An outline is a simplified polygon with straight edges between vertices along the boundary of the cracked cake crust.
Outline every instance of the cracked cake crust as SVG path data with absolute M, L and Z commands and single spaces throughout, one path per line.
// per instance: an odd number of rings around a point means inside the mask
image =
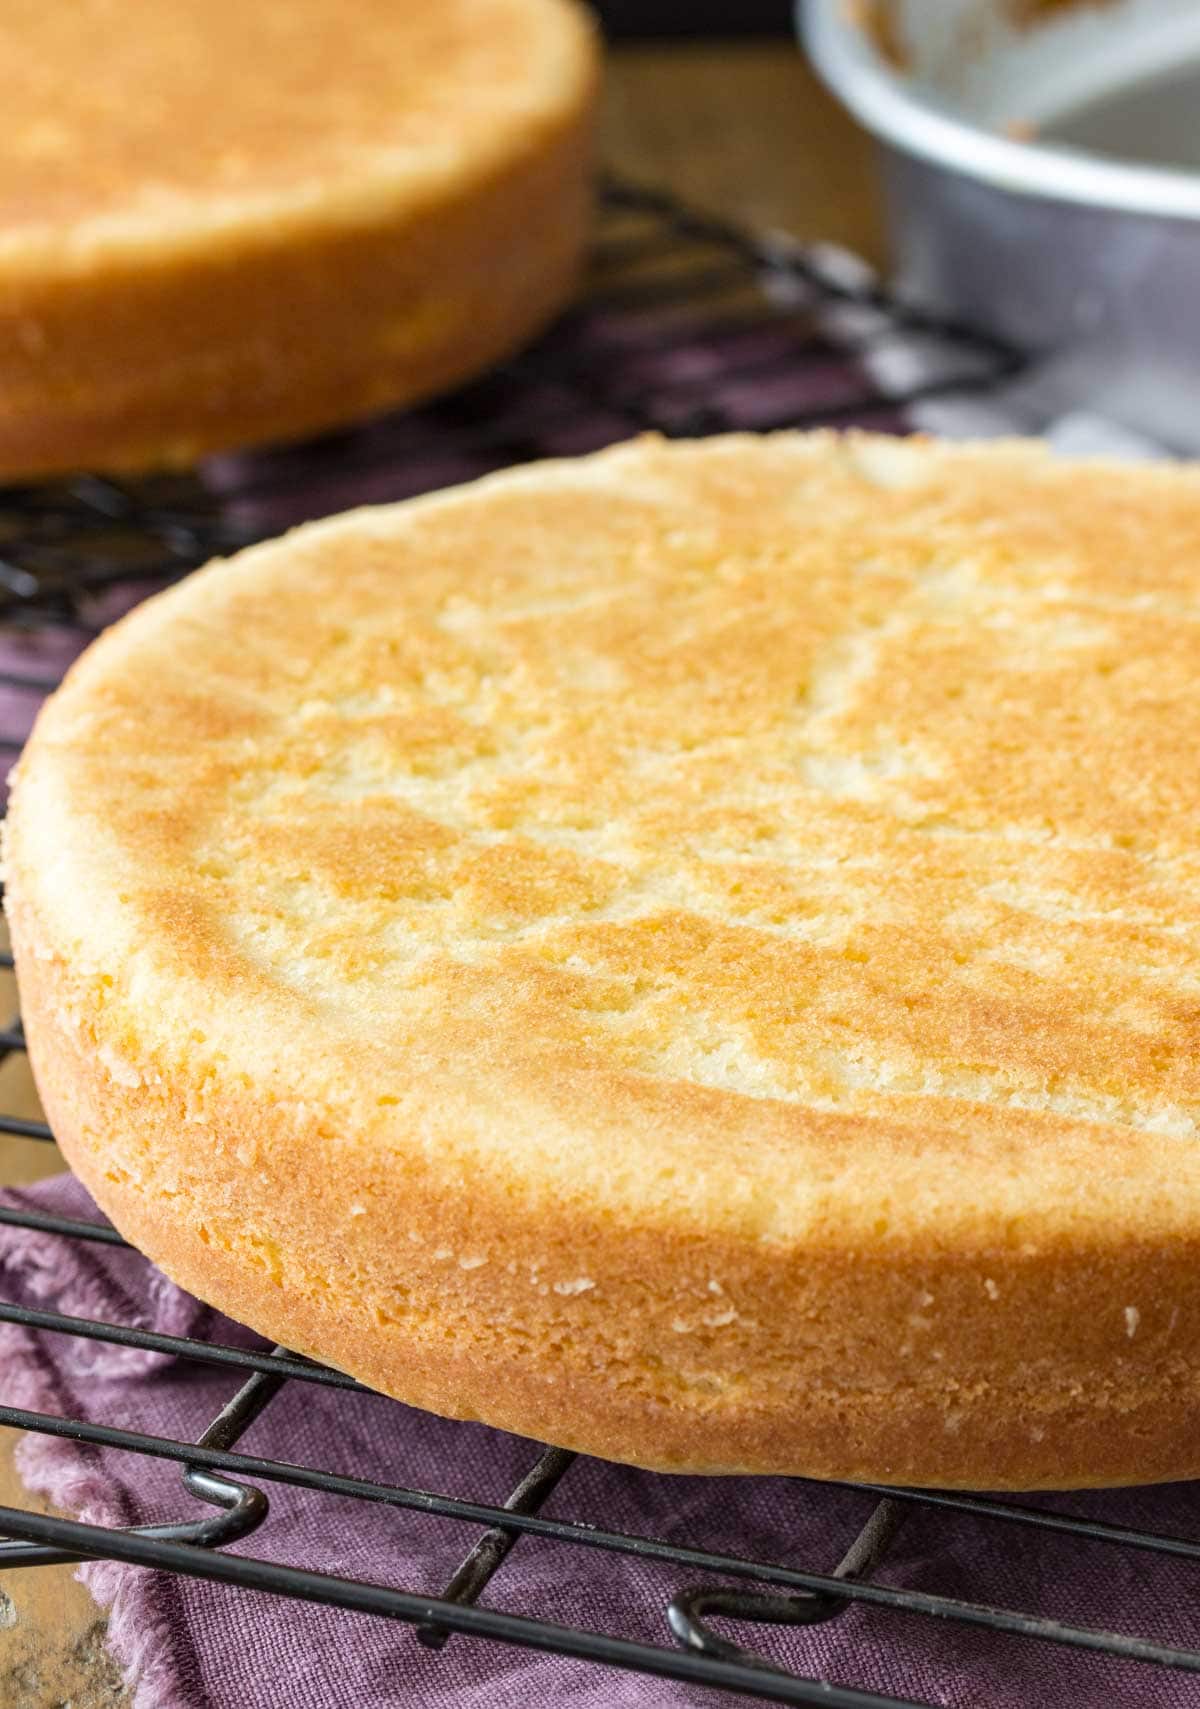
M 311 526 L 211 567 L 138 609 L 91 648 L 44 711 L 18 770 L 6 839 L 9 903 L 30 1055 L 50 1120 L 72 1164 L 121 1229 L 180 1283 L 261 1331 L 407 1401 L 618 1459 L 673 1470 L 779 1472 L 996 1488 L 1102 1485 L 1196 1475 L 1200 1371 L 1200 981 L 1200 787 L 1194 762 L 1194 685 L 1200 672 L 1200 473 L 1056 461 L 1040 448 L 788 434 L 626 447 Z

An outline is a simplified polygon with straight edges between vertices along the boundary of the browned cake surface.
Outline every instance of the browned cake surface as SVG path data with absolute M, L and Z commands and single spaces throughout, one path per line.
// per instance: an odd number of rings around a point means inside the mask
M 193 219 L 196 199 L 311 194 L 326 185 L 353 186 L 372 156 L 402 165 L 414 184 L 438 184 L 463 156 L 495 148 L 498 128 L 540 118 L 547 87 L 572 65 L 578 49 L 554 5 L 523 0 L 438 0 L 438 5 L 397 4 L 397 0 L 298 0 L 255 6 L 236 0 L 158 0 L 151 6 L 131 6 L 128 0 L 76 0 L 69 6 L 44 5 L 41 0 L 5 0 L 0 10 L 0 47 L 5 65 L 5 123 L 0 132 L 0 229 L 60 231 L 65 220 L 95 228 L 102 219 L 168 216 L 179 206 Z
M 999 1486 L 1101 1483 L 1196 1474 L 1200 1366 L 1200 974 L 1200 780 L 1193 749 L 1200 670 L 1200 473 L 1058 463 L 1031 445 L 960 449 L 866 438 L 784 436 L 635 446 L 312 527 L 204 572 L 132 615 L 92 649 L 42 716 L 15 788 L 6 859 L 23 1002 L 38 1085 L 69 1157 L 120 1226 L 185 1284 L 257 1326 L 407 1399 L 617 1457 L 674 1468 L 776 1470 Z
M 595 85 L 595 48 L 582 11 L 568 0 L 440 0 L 430 6 L 386 0 L 296 0 L 258 6 L 238 0 L 75 0 L 69 5 L 0 0 L 0 61 L 6 70 L 0 144 L 0 476 L 91 462 L 107 466 L 179 461 L 206 449 L 291 434 L 411 398 L 463 377 L 525 338 L 568 294 L 586 230 L 589 116 Z

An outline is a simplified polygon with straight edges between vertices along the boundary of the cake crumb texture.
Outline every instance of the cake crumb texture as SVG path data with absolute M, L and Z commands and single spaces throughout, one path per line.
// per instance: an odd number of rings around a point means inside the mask
M 1200 1473 L 1190 1422 L 1199 1395 L 1200 779 L 1194 761 L 1194 685 L 1200 675 L 1200 474 L 1058 461 L 1040 448 L 787 434 L 674 444 L 651 440 L 314 526 L 210 568 L 141 608 L 92 647 L 45 711 L 19 768 L 5 849 L 18 967 L 34 1071 L 68 1156 L 119 1226 L 184 1284 L 262 1329 L 416 1403 L 668 1470 L 783 1471 L 1010 1488 L 1148 1480 Z
M 598 49 L 586 12 L 570 0 L 355 0 L 350 10 L 332 0 L 246 5 L 234 0 L 159 0 L 147 7 L 116 0 L 0 0 L 0 60 L 5 65 L 4 124 L 0 128 L 0 479 L 85 467 L 128 469 L 186 464 L 205 452 L 294 437 L 433 394 L 474 374 L 531 337 L 571 295 L 587 234 Z

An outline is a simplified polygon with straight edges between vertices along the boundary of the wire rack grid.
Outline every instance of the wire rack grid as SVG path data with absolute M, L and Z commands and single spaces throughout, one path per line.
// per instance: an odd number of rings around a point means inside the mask
M 292 451 L 214 460 L 197 475 L 121 483 L 92 476 L 0 493 L 0 635 L 28 642 L 28 662 L 0 672 L 0 747 L 16 753 L 37 705 L 76 653 L 113 616 L 210 557 L 304 519 L 356 503 L 404 496 L 535 456 L 581 451 L 648 429 L 674 436 L 840 422 L 903 431 L 906 408 L 919 396 L 994 388 L 1020 365 L 1010 349 L 893 301 L 849 258 L 780 238 L 753 236 L 644 188 L 608 182 L 590 284 L 579 305 L 532 350 L 452 398 Z M 839 1560 L 788 1564 L 547 1515 L 545 1508 L 576 1462 L 567 1451 L 532 1447 L 529 1469 L 502 1502 L 461 1498 L 257 1456 L 238 1447 L 243 1435 L 288 1384 L 355 1390 L 353 1380 L 280 1349 L 260 1351 L 0 1301 L 0 1322 L 171 1356 L 229 1372 L 231 1398 L 197 1442 L 176 1441 L 118 1426 L 0 1406 L 0 1424 L 178 1464 L 192 1511 L 179 1521 L 123 1530 L 0 1508 L 0 1568 L 104 1558 L 403 1621 L 434 1651 L 453 1634 L 500 1641 L 770 1701 L 845 1709 L 896 1709 L 912 1699 L 795 1674 L 717 1629 L 714 1622 L 777 1628 L 836 1620 L 855 1605 L 1200 1673 L 1200 1650 L 1150 1637 L 1051 1620 L 1038 1613 L 893 1582 L 888 1551 L 913 1508 L 943 1525 L 984 1523 L 998 1551 L 1017 1529 L 1076 1546 L 1175 1561 L 1200 1559 L 1200 1543 L 1076 1511 L 972 1496 L 861 1486 L 872 1508 Z M 471 1534 L 461 1564 L 436 1595 L 283 1565 L 222 1547 L 258 1532 L 270 1543 L 270 1489 L 284 1486 L 439 1516 Z M 659 1643 L 488 1606 L 486 1592 L 515 1546 L 547 1540 L 666 1564 L 678 1578 Z M 71 1241 L 125 1246 L 111 1226 L 49 1215 L 9 1198 L 0 1221 Z M 53 1140 L 44 1122 L 0 1114 L 0 1131 L 37 1144 Z M 894 348 L 921 355 L 906 385 L 885 382 L 898 366 L 878 359 Z M 0 1059 L 24 1052 L 16 1017 L 0 1033 Z M 821 1502 L 830 1486 L 802 1485 L 804 1500 Z

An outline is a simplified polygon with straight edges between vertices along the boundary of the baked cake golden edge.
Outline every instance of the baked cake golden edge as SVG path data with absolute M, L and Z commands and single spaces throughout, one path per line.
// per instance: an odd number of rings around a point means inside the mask
M 501 1077 L 486 1096 L 431 1112 L 420 1087 L 404 1089 L 432 1144 L 382 1154 L 359 1139 L 379 1132 L 379 1111 L 362 1106 L 359 1130 L 330 1125 L 344 1114 L 336 1061 L 303 1063 L 293 1105 L 245 1081 L 224 1084 L 182 1047 L 165 1072 L 154 992 L 142 994 L 150 1045 L 109 1010 L 103 959 L 80 954 L 58 902 L 78 881 L 52 749 L 56 721 L 146 621 L 143 608 L 92 649 L 42 716 L 19 770 L 4 842 L 8 903 L 31 1060 L 48 1116 L 69 1161 L 120 1230 L 176 1281 L 273 1339 L 342 1367 L 375 1389 L 452 1417 L 473 1418 L 593 1454 L 667 1471 L 779 1473 L 957 1487 L 1056 1488 L 1170 1480 L 1200 1473 L 1194 1426 L 1200 1364 L 1185 1348 L 1131 1335 L 1117 1356 L 1096 1299 L 1170 1300 L 1181 1324 L 1200 1322 L 1200 1220 L 1121 1221 L 1074 1227 L 1047 1214 L 989 1228 L 985 1210 L 971 1239 L 932 1242 L 918 1219 L 879 1232 L 827 1225 L 794 1242 L 746 1239 L 746 1232 L 617 1219 L 605 1205 L 582 1214 L 552 1191 L 468 1172 L 454 1133 L 500 1106 L 537 1130 L 573 1122 L 597 1144 L 630 1122 L 692 1121 L 701 1105 L 666 1088 L 599 1084 L 568 1062 L 554 1088 Z M 697 1307 L 718 1273 L 740 1321 L 721 1326 L 732 1376 L 718 1392 L 688 1391 L 672 1374 L 680 1334 L 704 1330 Z M 351 1296 L 321 1283 L 345 1268 L 339 1230 L 324 1217 L 332 1178 L 339 1203 L 384 1196 L 404 1210 L 403 1289 L 421 1309 L 396 1309 L 396 1229 L 368 1225 L 355 1254 Z M 933 1309 L 942 1327 L 943 1360 L 922 1370 L 899 1340 Z M 1053 1115 L 1040 1121 L 1043 1143 L 1092 1144 L 1099 1191 L 1107 1167 L 1104 1138 Z M 579 1292 L 506 1290 L 507 1264 L 579 1276 Z M 209 1212 L 247 1230 L 238 1254 L 211 1243 Z M 448 1265 L 435 1253 L 494 1252 L 486 1271 Z M 159 1171 L 150 1195 L 129 1179 L 131 1156 Z M 589 461 L 620 482 L 626 448 Z M 354 515 L 291 537 L 354 533 Z M 953 482 L 958 450 L 926 447 Z M 546 470 L 495 477 L 475 489 L 545 478 Z M 240 563 L 289 549 L 287 540 L 243 554 Z M 718 1133 L 724 1114 L 716 1096 L 703 1107 Z M 1038 456 L 1021 446 L 996 448 L 994 458 Z M 194 598 L 204 576 L 163 597 Z M 1184 1199 L 1195 1173 L 1185 1157 L 1179 1169 Z M 1078 477 L 1105 481 L 1103 464 Z M 216 1001 L 231 999 L 218 971 Z

